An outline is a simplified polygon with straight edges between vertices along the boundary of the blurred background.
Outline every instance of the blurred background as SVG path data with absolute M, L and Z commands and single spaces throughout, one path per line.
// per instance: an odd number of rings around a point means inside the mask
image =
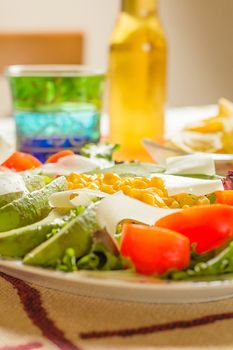
M 232 44 L 233 30 L 232 22 L 233 14 L 233 0 L 160 0 L 160 13 L 165 29 L 169 45 L 168 90 L 168 102 L 169 106 L 199 105 L 216 103 L 218 98 L 222 96 L 233 100 L 233 48 Z M 77 61 L 85 63 L 89 65 L 106 69 L 107 63 L 109 38 L 113 29 L 116 18 L 119 11 L 120 0 L 4 0 L 0 0 L 0 35 L 6 33 L 60 33 L 73 33 L 78 32 L 83 33 L 83 52 L 77 55 Z M 1 62 L 1 57 L 4 57 L 4 47 L 0 42 L 0 65 L 1 69 L 0 86 L 0 115 L 6 115 L 10 113 L 10 99 L 7 85 L 2 73 L 5 62 Z M 70 50 L 68 45 L 63 51 Z M 62 55 L 58 51 L 56 55 Z

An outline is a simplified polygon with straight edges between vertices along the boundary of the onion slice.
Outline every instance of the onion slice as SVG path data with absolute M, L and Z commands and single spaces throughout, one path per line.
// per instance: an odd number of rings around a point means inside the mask
M 106 229 L 109 234 L 113 235 L 115 234 L 117 225 L 123 220 L 129 219 L 137 222 L 149 225 L 154 225 L 156 221 L 163 217 L 181 210 L 179 209 L 171 209 L 157 208 L 125 195 L 121 191 L 115 194 L 101 200 L 97 207 L 97 219 L 101 227 Z

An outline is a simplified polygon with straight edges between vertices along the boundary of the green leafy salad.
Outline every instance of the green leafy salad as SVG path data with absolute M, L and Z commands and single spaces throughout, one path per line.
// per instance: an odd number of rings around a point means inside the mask
M 157 278 L 177 280 L 212 278 L 217 279 L 233 272 L 233 192 L 231 188 L 231 175 L 224 179 L 215 175 L 214 162 L 206 156 L 195 155 L 175 157 L 168 160 L 165 166 L 150 163 L 128 162 L 117 164 L 113 161 L 113 153 L 119 149 L 119 145 L 102 144 L 98 145 L 91 144 L 84 147 L 79 155 L 71 154 L 56 158 L 56 162 L 43 164 L 37 168 L 16 172 L 4 167 L 0 173 L 0 256 L 4 259 L 13 259 L 20 260 L 25 264 L 66 272 L 85 270 L 107 271 L 120 270 L 146 275 L 153 275 Z

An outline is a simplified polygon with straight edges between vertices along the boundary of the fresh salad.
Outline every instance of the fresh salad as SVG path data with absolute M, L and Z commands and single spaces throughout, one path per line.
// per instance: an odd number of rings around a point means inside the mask
M 165 167 L 153 163 L 124 162 L 116 164 L 113 160 L 113 154 L 120 146 L 105 143 L 97 145 L 91 144 L 85 146 L 78 155 L 69 150 L 52 155 L 44 165 L 39 160 L 28 154 L 16 152 L 4 160 L 0 168 L 0 256 L 5 259 L 21 259 L 24 264 L 69 272 L 84 270 L 95 270 L 104 271 L 119 270 L 128 271 L 163 279 L 180 280 L 206 278 L 216 278 L 233 272 L 233 173 L 231 172 L 224 178 L 216 175 L 213 160 L 207 155 L 192 155 L 169 158 Z

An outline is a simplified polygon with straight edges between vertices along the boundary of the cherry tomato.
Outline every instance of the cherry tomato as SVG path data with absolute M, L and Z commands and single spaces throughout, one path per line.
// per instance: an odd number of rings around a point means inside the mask
M 75 153 L 73 151 L 69 150 L 62 150 L 64 151 L 59 151 L 61 152 L 56 153 L 48 158 L 47 163 L 56 163 L 59 159 L 67 156 L 74 155 Z
M 39 167 L 43 164 L 38 160 L 38 159 L 31 155 L 26 153 L 20 152 L 14 152 L 2 165 L 7 168 L 12 170 L 19 171 L 23 171 L 28 170 Z
M 195 244 L 195 251 L 200 254 L 210 251 L 219 247 L 229 240 L 233 238 L 233 207 L 228 205 L 214 204 L 215 205 L 198 206 L 189 208 L 162 218 L 156 222 L 155 226 L 168 229 L 173 230 L 182 234 L 189 238 L 191 244 Z
M 233 190 L 226 190 L 222 191 L 219 191 L 215 193 L 216 197 L 216 202 L 220 204 L 225 204 L 232 205 L 233 207 Z
M 123 228 L 121 246 L 121 254 L 125 257 L 129 257 L 134 265 L 138 273 L 150 275 L 151 274 L 163 274 L 173 269 L 184 269 L 189 265 L 190 257 L 190 242 L 185 236 L 173 231 L 156 227 L 152 227 L 144 225 L 124 224 Z

